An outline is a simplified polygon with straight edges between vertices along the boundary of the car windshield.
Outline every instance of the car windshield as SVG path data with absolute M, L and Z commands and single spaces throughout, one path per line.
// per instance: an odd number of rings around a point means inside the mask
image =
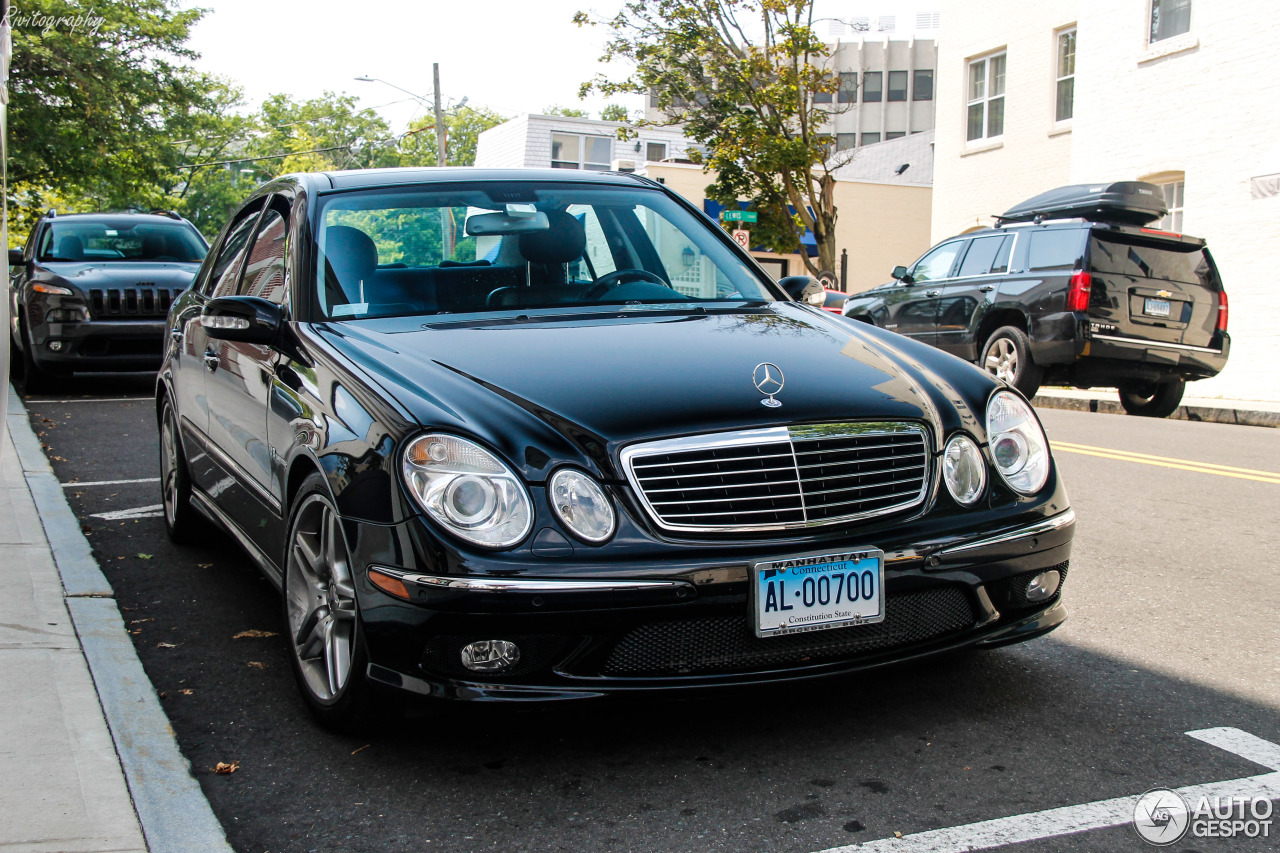
M 709 225 L 658 190 L 569 183 L 494 183 L 440 189 L 429 187 L 341 193 L 322 198 L 317 217 L 319 254 L 316 283 L 317 301 L 322 316 L 337 319 L 549 309 L 590 305 L 667 304 L 689 307 L 718 302 L 767 301 L 774 299 L 759 275 L 738 257 Z
M 208 251 L 192 227 L 179 222 L 141 221 L 125 216 L 87 220 L 79 218 L 53 222 L 42 236 L 37 258 L 42 261 L 108 262 L 119 261 L 145 261 L 199 263 Z

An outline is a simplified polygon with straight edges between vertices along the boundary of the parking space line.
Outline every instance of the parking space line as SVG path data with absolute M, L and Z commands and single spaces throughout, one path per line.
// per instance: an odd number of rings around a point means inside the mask
M 27 404 L 54 404 L 77 403 L 118 402 L 126 402 L 149 401 L 155 399 L 151 397 L 115 397 L 111 398 L 79 398 L 57 399 L 36 399 L 28 398 L 23 401 Z
M 908 835 L 827 849 L 819 853 L 964 853 L 1123 825 L 1131 823 L 1138 794 L 1128 796 Z M 1261 797 L 1280 801 L 1280 747 L 1239 729 L 1223 727 L 1186 732 L 1190 736 L 1273 770 L 1265 774 L 1174 789 L 1191 803 L 1202 797 Z
M 159 477 L 113 480 L 94 481 L 82 482 L 66 482 L 61 484 L 63 488 L 73 488 L 97 486 L 104 486 L 121 485 L 145 483 L 153 483 L 161 481 Z
M 115 511 L 93 514 L 91 517 L 109 521 L 131 520 L 163 516 L 163 504 L 158 504 Z
M 1255 481 L 1280 485 L 1280 473 L 1215 464 L 1111 449 L 1107 448 L 1063 442 L 1051 442 L 1054 450 L 1136 463 Z

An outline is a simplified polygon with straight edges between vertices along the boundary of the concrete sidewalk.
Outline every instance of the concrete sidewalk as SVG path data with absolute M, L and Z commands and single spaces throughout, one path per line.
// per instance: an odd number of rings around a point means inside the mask
M 1189 394 L 1183 398 L 1182 404 L 1169 418 L 1175 419 L 1280 428 L 1280 403 L 1265 401 L 1195 397 Z M 1126 414 L 1119 401 L 1118 392 L 1113 389 L 1098 389 L 1084 390 L 1046 387 L 1040 389 L 1032 401 L 1035 407 L 1097 412 L 1109 414 Z
M 179 750 L 169 723 L 135 653 L 111 592 L 30 427 L 18 394 L 9 389 L 8 433 L 0 447 L 0 768 L 0 851 L 42 853 L 147 853 L 230 853 L 224 834 Z

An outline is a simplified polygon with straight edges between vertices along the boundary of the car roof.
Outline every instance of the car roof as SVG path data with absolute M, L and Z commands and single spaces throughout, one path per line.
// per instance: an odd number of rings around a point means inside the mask
M 191 224 L 184 218 L 178 218 L 165 214 L 155 214 L 147 212 L 129 211 L 103 211 L 105 212 L 59 213 L 51 217 L 47 215 L 43 218 L 54 222 L 66 220 L 110 220 L 125 217 L 134 218 L 144 221 Z
M 332 189 L 372 188 L 398 185 L 455 182 L 496 182 L 511 181 L 599 183 L 621 186 L 657 186 L 651 182 L 629 173 L 571 170 L 563 169 L 493 169 L 470 167 L 418 167 L 336 171 L 312 173 L 326 180 Z

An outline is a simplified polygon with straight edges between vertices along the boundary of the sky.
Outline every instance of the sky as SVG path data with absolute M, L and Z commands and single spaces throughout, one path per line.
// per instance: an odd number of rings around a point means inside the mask
M 632 113 L 644 110 L 644 96 L 593 97 L 582 103 L 577 88 L 601 70 L 618 79 L 627 75 L 626 66 L 599 64 L 607 34 L 602 27 L 579 27 L 571 22 L 576 11 L 595 12 L 594 18 L 612 16 L 623 0 L 365 0 L 356 3 L 331 0 L 180 0 L 183 7 L 199 6 L 211 10 L 194 29 L 190 46 L 202 55 L 197 67 L 236 81 L 244 90 L 251 109 L 272 93 L 284 92 L 299 100 L 322 96 L 325 91 L 358 95 L 361 108 L 377 108 L 395 132 L 402 132 L 413 118 L 430 109 L 395 87 L 429 99 L 432 93 L 432 62 L 440 63 L 442 97 L 446 107 L 467 98 L 469 106 L 486 107 L 508 117 L 557 105 L 586 109 L 595 118 L 608 102 L 623 103 Z M 835 16 L 898 13 L 902 19 L 914 9 L 937 8 L 937 0 L 819 0 L 820 13 Z M 391 83 L 354 81 L 357 76 L 380 78 Z

